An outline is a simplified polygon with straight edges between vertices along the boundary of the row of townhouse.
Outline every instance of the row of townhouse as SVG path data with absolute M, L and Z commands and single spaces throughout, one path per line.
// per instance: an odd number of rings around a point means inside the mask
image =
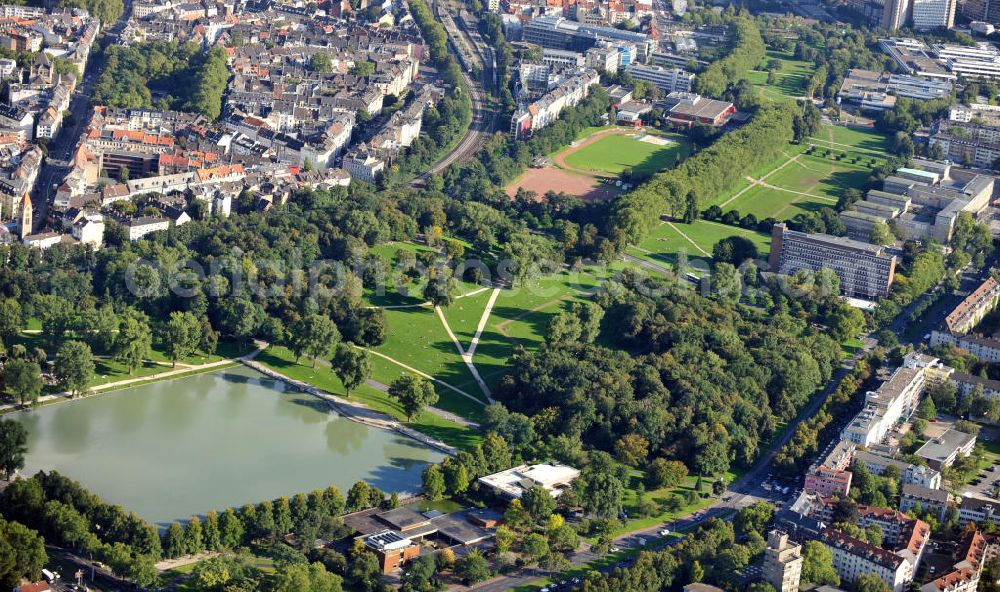
M 590 89 L 594 84 L 599 84 L 600 78 L 599 74 L 596 70 L 585 69 L 568 78 L 560 85 L 537 100 L 521 107 L 512 115 L 510 129 L 511 136 L 516 139 L 524 139 L 528 137 L 534 132 L 549 125 L 558 119 L 561 113 L 565 108 L 574 106 L 589 95 Z

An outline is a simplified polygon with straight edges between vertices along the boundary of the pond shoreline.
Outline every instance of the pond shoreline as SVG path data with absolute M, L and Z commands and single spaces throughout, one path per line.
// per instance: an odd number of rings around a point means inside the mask
M 241 363 L 250 368 L 274 379 L 279 380 L 307 394 L 314 396 L 323 401 L 334 411 L 346 419 L 374 428 L 396 432 L 450 455 L 456 454 L 458 449 L 443 442 L 399 423 L 396 419 L 386 414 L 374 410 L 359 402 L 353 402 L 299 380 L 293 379 L 262 364 L 252 359 L 240 359 Z

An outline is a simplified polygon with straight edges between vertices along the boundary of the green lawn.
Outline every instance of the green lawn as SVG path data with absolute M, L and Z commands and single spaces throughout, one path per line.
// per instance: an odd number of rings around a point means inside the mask
M 346 397 L 346 392 L 341 382 L 325 363 L 319 362 L 315 369 L 310 366 L 311 362 L 304 358 L 297 364 L 292 353 L 284 347 L 271 346 L 257 357 L 258 362 L 291 378 L 297 379 L 319 388 Z M 409 426 L 459 448 L 468 448 L 482 440 L 478 433 L 424 410 Z M 388 414 L 405 423 L 405 416 L 401 407 L 396 401 L 380 390 L 367 385 L 363 385 L 351 393 L 351 399 L 361 402 L 375 410 Z M 379 359 L 374 357 L 373 363 Z
M 864 189 L 873 170 L 872 159 L 880 163 L 881 157 L 846 146 L 817 143 L 816 148 L 807 154 L 808 146 L 804 143 L 787 154 L 799 153 L 796 162 L 788 162 L 788 156 L 783 156 L 767 170 L 754 172 L 752 176 L 773 187 L 757 186 L 751 187 L 732 200 L 737 191 L 730 192 L 729 197 L 713 201 L 725 211 L 735 209 L 742 215 L 752 213 L 760 219 L 771 217 L 781 220 L 789 219 L 800 213 L 813 212 L 825 207 L 835 207 L 838 199 L 848 188 Z M 819 135 L 853 142 L 857 145 L 873 145 L 885 139 L 882 135 L 864 131 L 856 132 L 828 125 Z M 747 181 L 742 188 L 751 185 Z
M 679 253 L 685 253 L 689 263 L 696 268 L 706 268 L 715 244 L 725 238 L 738 235 L 749 239 L 757 246 L 760 257 L 767 257 L 770 247 L 770 236 L 765 233 L 698 219 L 692 225 L 676 222 L 672 224 L 661 223 L 643 242 L 629 250 L 629 254 L 672 269 L 677 262 Z M 697 275 L 697 271 L 691 270 Z
M 387 340 L 375 350 L 399 362 L 426 373 L 452 385 L 457 385 L 472 380 L 472 376 L 434 310 L 429 307 L 385 310 L 388 325 Z M 449 396 L 439 388 L 439 393 L 443 400 Z M 479 397 L 478 390 L 469 393 Z
M 639 132 L 635 135 L 610 134 L 565 157 L 566 163 L 572 167 L 597 173 L 616 175 L 629 168 L 638 174 L 651 174 L 669 168 L 687 153 L 689 147 L 681 135 L 654 134 L 672 140 L 671 144 L 662 146 L 652 143 L 639 140 L 639 136 L 647 132 Z
M 155 340 L 151 351 L 146 361 L 130 374 L 126 366 L 107 355 L 97 355 L 94 360 L 95 368 L 94 376 L 88 385 L 92 387 L 123 380 L 146 377 L 173 369 L 169 356 L 164 345 Z M 241 356 L 252 351 L 252 346 L 226 341 L 219 341 L 215 354 L 207 354 L 200 351 L 177 361 L 182 365 L 199 365 Z M 51 360 L 55 354 L 54 349 L 47 346 L 41 333 L 21 333 L 13 339 L 12 343 L 22 345 L 30 352 L 37 348 L 44 349 Z M 47 385 L 42 394 L 51 394 L 61 391 L 54 385 Z M 71 332 L 66 338 L 71 339 L 75 336 Z
M 452 304 L 443 309 L 445 315 L 452 330 L 462 344 L 463 348 L 467 350 L 475 334 L 476 329 L 493 290 L 486 290 L 476 295 L 456 299 Z
M 602 278 L 597 278 L 595 269 L 588 268 L 578 273 L 567 271 L 537 279 L 529 280 L 526 284 L 503 290 L 498 297 L 475 352 L 474 363 L 485 381 L 493 387 L 507 370 L 507 360 L 516 344 L 531 349 L 541 346 L 550 319 L 572 302 L 587 300 Z
M 817 145 L 832 142 L 849 146 L 864 151 L 874 151 L 880 153 L 884 153 L 891 149 L 892 138 L 874 129 L 843 126 L 825 126 L 817 137 L 808 139 L 811 141 L 817 141 Z
M 748 78 L 751 83 L 758 87 L 760 94 L 769 100 L 793 102 L 796 98 L 804 95 L 807 81 L 813 75 L 815 68 L 813 63 L 794 59 L 792 52 L 781 52 L 769 50 L 757 70 L 749 73 Z M 773 85 L 767 85 L 767 63 L 773 59 L 778 59 L 781 63 L 781 67 L 777 72 L 777 78 Z

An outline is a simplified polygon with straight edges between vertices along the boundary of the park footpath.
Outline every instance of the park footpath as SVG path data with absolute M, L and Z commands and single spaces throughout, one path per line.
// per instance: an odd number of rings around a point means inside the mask
M 449 455 L 457 454 L 458 449 L 443 442 L 399 423 L 394 417 L 372 409 L 362 403 L 348 400 L 299 380 L 294 379 L 261 364 L 252 359 L 241 359 L 243 364 L 263 374 L 286 383 L 301 391 L 314 396 L 325 402 L 336 412 L 345 418 L 375 428 L 394 431 L 442 451 Z
M 224 359 L 213 362 L 197 365 L 186 365 L 178 364 L 178 367 L 160 373 L 101 384 L 89 388 L 86 394 L 81 395 L 76 398 L 85 398 L 117 390 L 129 386 L 159 381 L 182 375 L 197 373 L 231 365 L 255 358 L 264 348 L 260 348 L 244 356 L 233 359 Z M 62 392 L 39 397 L 38 404 L 43 404 L 60 400 L 73 400 L 74 398 L 69 391 Z M 15 404 L 0 405 L 0 414 L 19 409 L 22 406 Z

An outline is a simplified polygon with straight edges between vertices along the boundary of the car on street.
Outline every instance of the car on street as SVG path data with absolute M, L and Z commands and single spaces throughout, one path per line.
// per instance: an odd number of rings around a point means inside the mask
M 667 536 L 672 532 L 668 529 L 664 528 L 664 529 L 659 530 L 658 534 L 661 536 Z

